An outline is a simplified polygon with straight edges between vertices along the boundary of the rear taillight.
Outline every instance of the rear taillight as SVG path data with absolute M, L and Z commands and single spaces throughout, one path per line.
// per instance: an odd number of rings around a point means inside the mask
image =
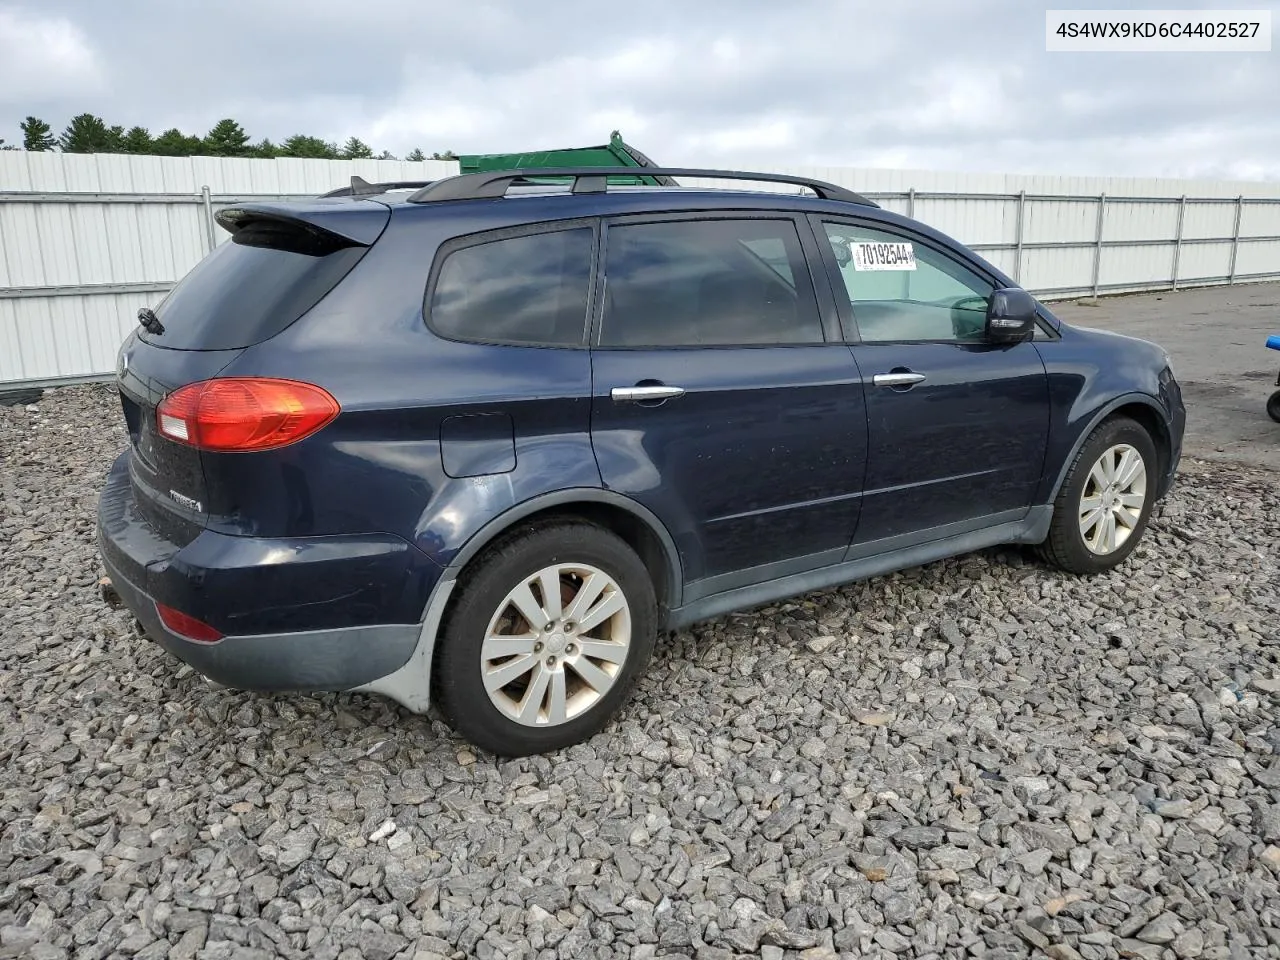
M 340 408 L 335 399 L 320 387 L 296 381 L 264 378 L 225 378 L 192 383 L 177 390 L 159 404 L 156 414 L 158 432 L 168 439 L 203 450 L 221 452 L 247 452 L 267 450 L 293 443 L 320 430 L 338 415 Z
M 172 632 L 186 639 L 198 642 L 212 643 L 223 639 L 223 634 L 215 628 L 189 615 L 157 602 L 157 611 L 164 626 Z

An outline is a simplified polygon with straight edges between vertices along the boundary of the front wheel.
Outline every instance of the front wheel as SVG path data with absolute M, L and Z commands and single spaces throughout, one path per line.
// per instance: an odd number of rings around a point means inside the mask
M 1280 390 L 1276 390 L 1269 398 L 1266 406 L 1266 410 L 1270 418 L 1277 422 L 1280 422 Z
M 1153 503 L 1157 480 L 1158 458 L 1153 440 L 1143 427 L 1131 419 L 1120 417 L 1102 423 L 1083 445 L 1069 469 L 1054 504 L 1054 513 L 1048 536 L 1038 549 L 1043 557 L 1063 569 L 1076 574 L 1094 574 L 1109 571 L 1124 561 L 1137 545 L 1146 528 Z
M 570 521 L 531 526 L 488 551 L 466 575 L 445 629 L 436 672 L 439 705 L 454 729 L 477 746 L 500 756 L 520 756 L 559 749 L 580 742 L 600 730 L 621 706 L 652 651 L 657 629 L 657 604 L 648 571 L 634 551 L 618 535 L 593 524 Z

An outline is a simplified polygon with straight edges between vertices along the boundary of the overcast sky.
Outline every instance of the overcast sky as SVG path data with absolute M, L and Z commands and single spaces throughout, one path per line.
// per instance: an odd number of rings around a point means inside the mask
M 19 120 L 34 113 L 60 131 L 73 114 L 92 111 L 112 123 L 203 134 L 222 116 L 240 120 L 254 140 L 308 133 L 338 142 L 352 135 L 400 155 L 415 147 L 470 153 L 598 144 L 616 127 L 627 141 L 666 165 L 784 163 L 978 171 L 1280 179 L 1280 42 L 1270 54 L 1046 54 L 1044 5 L 1015 0 L 857 2 L 853 0 L 646 0 L 642 3 L 467 0 L 0 0 L 0 138 L 20 142 Z M 1280 23 L 1280 3 L 1198 3 L 1184 6 L 1269 9 Z M 1130 8 L 1167 8 L 1178 4 L 1109 1 Z M 1055 8 L 1107 6 L 1057 2 Z

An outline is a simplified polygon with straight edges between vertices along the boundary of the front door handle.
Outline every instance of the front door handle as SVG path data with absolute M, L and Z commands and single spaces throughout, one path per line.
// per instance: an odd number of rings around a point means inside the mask
M 616 387 L 611 390 L 611 398 L 616 402 L 632 402 L 641 403 L 659 401 L 681 397 L 686 393 L 685 389 L 680 387 L 663 385 L 639 385 L 632 387 Z
M 876 386 L 893 387 L 908 387 L 926 380 L 926 375 L 912 372 L 893 372 L 891 373 L 874 375 L 873 382 Z

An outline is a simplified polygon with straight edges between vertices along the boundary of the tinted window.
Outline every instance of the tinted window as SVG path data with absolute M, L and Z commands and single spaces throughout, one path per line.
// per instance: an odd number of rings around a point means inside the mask
M 612 226 L 608 232 L 605 303 L 600 342 L 606 346 L 692 346 L 822 342 L 823 336 L 809 275 L 794 224 L 787 220 L 707 220 Z
M 210 350 L 243 348 L 275 336 L 313 307 L 351 270 L 368 248 L 357 246 L 335 246 L 342 242 L 280 224 L 265 224 L 243 226 L 230 240 L 219 245 L 179 282 L 155 310 L 166 331 L 161 335 L 139 334 L 145 339 L 161 347 Z
M 892 233 L 837 223 L 826 223 L 825 228 L 840 265 L 840 271 L 863 342 L 916 340 L 965 341 L 984 338 L 986 310 L 993 286 L 965 266 L 933 248 Z
M 584 338 L 592 256 L 593 230 L 584 227 L 490 241 L 457 249 L 446 256 L 438 275 L 429 306 L 431 326 L 442 335 L 456 339 L 551 345 L 580 345 Z

